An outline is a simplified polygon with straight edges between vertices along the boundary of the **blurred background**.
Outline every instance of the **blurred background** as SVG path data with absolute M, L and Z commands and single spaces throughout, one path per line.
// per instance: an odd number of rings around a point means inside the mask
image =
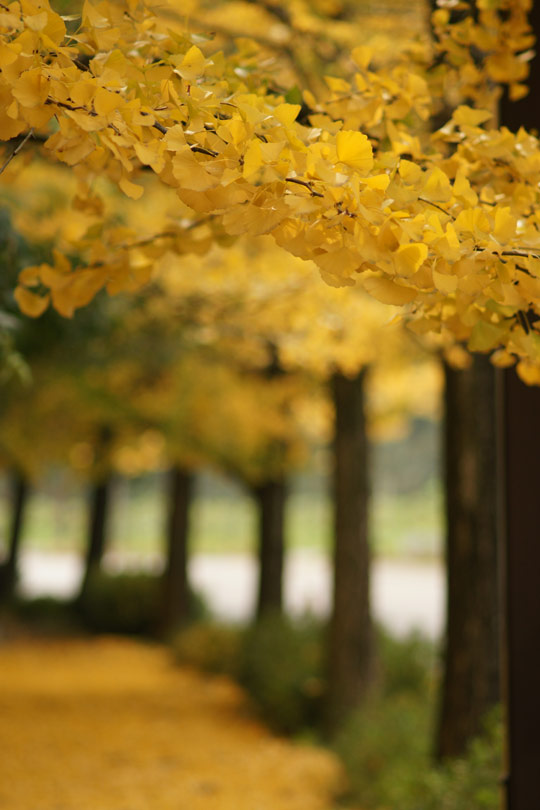
M 107 177 L 93 177 L 91 189 L 77 171 L 48 162 L 38 149 L 18 154 L 0 178 L 0 654 L 6 656 L 6 695 L 17 680 L 18 659 L 9 665 L 9 641 L 36 643 L 28 672 L 55 667 L 38 641 L 120 637 L 164 646 L 179 672 L 192 667 L 207 677 L 231 677 L 251 696 L 253 713 L 279 734 L 329 747 L 347 773 L 337 800 L 365 810 L 492 810 L 498 807 L 502 741 L 499 695 L 500 656 L 492 625 L 497 622 L 495 512 L 478 483 L 494 473 L 492 415 L 474 406 L 479 385 L 489 399 L 488 358 L 471 359 L 461 347 L 404 328 L 397 307 L 370 299 L 358 287 L 334 288 L 323 282 L 319 268 L 283 252 L 267 235 L 233 238 L 217 222 L 194 219 L 187 188 L 180 197 L 141 167 L 142 202 L 128 198 Z M 288 104 L 306 105 L 317 94 L 345 93 L 342 77 L 357 69 L 348 53 L 359 44 L 369 47 L 372 70 L 392 70 L 392 82 L 407 82 L 406 60 L 421 60 L 432 46 L 429 2 L 316 0 L 287 2 L 170 3 L 161 13 L 177 35 L 189 19 L 190 35 L 203 49 L 221 48 L 244 65 L 248 89 L 256 88 L 260 69 Z M 110 669 L 97 644 L 89 663 L 74 662 L 110 685 L 134 665 L 122 646 Z M 50 279 L 55 309 L 26 289 L 22 315 L 13 293 L 21 270 L 30 278 L 37 267 Z M 83 269 L 79 288 L 69 288 L 72 267 L 99 267 L 110 251 L 117 275 L 103 288 Z M 410 100 L 395 119 L 425 138 L 431 125 Z M 69 697 L 79 676 L 69 671 L 62 691 Z M 55 7 L 76 16 L 77 3 L 55 3 Z M 5 810 L 29 810 L 12 795 Z M 379 120 L 374 113 L 369 136 L 377 140 Z M 491 520 L 474 522 L 483 508 Z M 331 264 L 321 272 L 332 282 Z

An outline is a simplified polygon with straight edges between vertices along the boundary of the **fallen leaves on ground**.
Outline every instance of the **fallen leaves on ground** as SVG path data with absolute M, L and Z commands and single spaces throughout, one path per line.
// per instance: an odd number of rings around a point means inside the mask
M 329 810 L 342 777 L 339 765 L 330 753 L 312 747 L 295 745 L 275 737 L 253 718 L 242 692 L 225 678 L 209 678 L 190 670 L 178 669 L 169 659 L 165 648 L 112 638 L 86 641 L 18 641 L 0 647 L 0 803 L 2 810 L 224 810 Z

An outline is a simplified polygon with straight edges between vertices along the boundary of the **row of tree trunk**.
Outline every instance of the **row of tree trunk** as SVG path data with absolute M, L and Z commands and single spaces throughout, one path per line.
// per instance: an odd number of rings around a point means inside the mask
M 14 594 L 17 578 L 17 572 L 25 508 L 29 491 L 29 485 L 25 476 L 16 470 L 11 476 L 10 483 L 11 522 L 8 528 L 7 547 L 7 555 L 0 571 L 0 602 L 10 600 Z
M 495 427 L 494 371 L 486 358 L 477 357 L 469 371 L 446 370 L 446 412 L 444 442 L 446 491 L 447 625 L 437 751 L 440 758 L 462 754 L 469 740 L 478 733 L 487 710 L 500 701 L 500 612 L 494 441 Z M 327 727 L 331 732 L 343 719 L 365 696 L 374 675 L 374 637 L 370 611 L 369 486 L 369 458 L 364 405 L 365 371 L 352 378 L 336 374 L 332 386 L 336 417 L 334 452 L 334 573 L 333 604 L 328 643 L 328 674 Z M 187 571 L 190 502 L 193 488 L 193 475 L 180 467 L 173 467 L 168 476 L 167 562 L 163 583 L 162 630 L 180 625 L 188 616 L 189 602 Z M 256 615 L 283 610 L 282 578 L 285 548 L 284 525 L 287 482 L 279 477 L 256 486 L 253 493 L 259 508 L 259 582 Z M 83 593 L 93 572 L 100 566 L 106 544 L 111 480 L 106 476 L 92 486 L 86 560 L 81 589 Z M 13 593 L 25 500 L 29 490 L 23 476 L 13 478 L 12 519 L 8 558 L 4 566 L 3 597 Z

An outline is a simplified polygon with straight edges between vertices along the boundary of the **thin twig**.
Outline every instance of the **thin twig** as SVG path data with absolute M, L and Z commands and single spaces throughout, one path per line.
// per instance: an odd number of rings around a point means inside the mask
M 286 182 L 291 182 L 302 186 L 306 188 L 310 191 L 311 195 L 315 197 L 324 198 L 324 195 L 314 190 L 309 182 L 297 178 L 285 177 Z
M 24 138 L 13 151 L 0 168 L 0 174 L 3 173 L 9 164 L 13 159 L 21 150 L 29 139 L 33 134 L 34 131 L 32 127 Z
M 81 111 L 86 113 L 92 117 L 98 117 L 98 113 L 93 110 L 89 110 L 87 107 L 80 105 L 74 105 L 69 103 L 56 100 L 48 98 L 45 103 L 49 105 L 53 105 L 71 111 Z
M 512 256 L 526 258 L 530 258 L 539 259 L 540 255 L 539 254 L 528 249 L 523 248 L 519 249 L 502 251 L 499 255 L 506 256 Z
M 529 321 L 525 312 L 521 310 L 518 310 L 517 315 L 518 320 L 526 335 L 530 333 L 531 329 Z
M 529 270 L 523 266 L 516 263 L 515 268 L 532 277 L 533 277 Z M 517 279 L 516 282 L 517 284 Z
M 455 220 L 455 217 L 441 206 L 427 199 L 422 197 L 418 197 L 418 200 L 422 202 L 426 203 L 436 208 L 446 215 L 450 217 L 453 220 Z
M 213 157 L 217 157 L 219 153 L 213 150 L 207 149 L 203 147 L 196 145 L 191 145 L 190 148 L 192 152 L 204 154 Z

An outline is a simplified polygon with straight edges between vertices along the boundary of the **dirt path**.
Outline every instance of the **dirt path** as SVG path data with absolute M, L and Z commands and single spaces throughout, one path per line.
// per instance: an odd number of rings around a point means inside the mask
M 0 645 L 0 809 L 14 810 L 331 810 L 333 794 L 340 780 L 340 768 L 330 754 L 313 748 L 296 746 L 275 738 L 253 719 L 239 690 L 225 679 L 209 678 L 173 666 L 164 649 L 123 640 L 112 639 L 87 641 L 23 641 Z

